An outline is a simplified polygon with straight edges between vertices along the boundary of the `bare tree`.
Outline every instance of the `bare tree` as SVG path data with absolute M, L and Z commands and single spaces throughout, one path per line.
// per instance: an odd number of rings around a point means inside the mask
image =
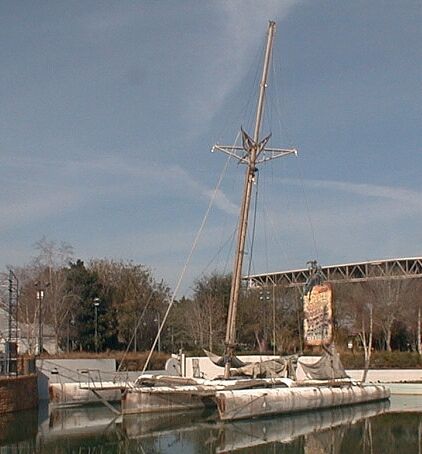
M 208 276 L 204 276 L 195 282 L 192 308 L 192 312 L 187 318 L 192 318 L 191 324 L 193 337 L 201 348 L 207 347 L 211 351 L 218 345 L 222 345 L 224 337 L 225 329 L 226 310 L 230 289 L 230 275 L 221 275 L 216 272 Z
M 27 265 L 19 268 L 14 268 L 14 272 L 17 276 L 19 280 L 20 286 L 19 298 L 18 317 L 20 336 L 26 339 L 28 349 L 29 353 L 34 354 L 36 351 L 37 339 L 37 322 L 39 319 L 39 304 L 37 304 L 35 282 L 37 281 L 38 269 L 31 265 Z
M 367 303 L 365 308 L 367 312 L 367 317 L 363 313 L 361 319 L 362 327 L 359 333 L 360 339 L 361 339 L 364 351 L 364 360 L 365 358 L 364 367 L 364 372 L 362 378 L 362 382 L 365 382 L 366 380 L 371 358 L 372 349 L 373 331 L 373 306 L 371 303 Z M 367 318 L 369 326 L 367 331 L 365 325 L 366 325 L 365 318 Z
M 45 316 L 44 321 L 51 323 L 54 331 L 56 352 L 59 348 L 60 332 L 61 334 L 64 324 L 68 317 L 69 305 L 68 295 L 65 294 L 65 269 L 72 258 L 73 254 L 73 247 L 62 241 L 59 245 L 54 241 L 50 241 L 45 236 L 35 243 L 35 248 L 38 252 L 37 256 L 33 259 L 33 268 L 37 270 L 38 280 L 42 286 L 47 288 L 43 302 L 45 309 Z
M 421 355 L 422 353 L 421 325 L 422 321 L 422 279 L 410 279 L 409 281 L 406 290 L 404 307 L 400 315 L 401 320 L 402 320 L 411 336 L 413 346 L 417 352 Z
M 372 301 L 368 294 L 366 283 L 357 283 L 353 284 L 342 284 L 336 286 L 336 323 L 349 331 L 352 335 L 356 335 L 360 340 L 364 351 L 364 373 L 361 381 L 366 381 L 368 369 L 370 364 L 373 342 L 374 314 L 374 306 Z
M 407 308 L 407 299 L 411 293 L 412 285 L 410 280 L 398 280 L 389 279 L 385 280 L 374 281 L 363 283 L 376 310 L 378 316 L 373 320 L 382 330 L 385 343 L 385 347 L 388 352 L 392 351 L 391 343 L 393 326 L 396 321 L 402 319 Z

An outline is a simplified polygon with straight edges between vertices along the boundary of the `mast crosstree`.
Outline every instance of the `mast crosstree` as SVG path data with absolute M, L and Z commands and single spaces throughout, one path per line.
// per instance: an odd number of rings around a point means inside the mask
M 292 154 L 297 154 L 297 150 L 265 147 L 270 140 L 271 134 L 260 141 L 260 137 L 268 78 L 268 73 L 271 56 L 276 25 L 274 21 L 269 21 L 267 40 L 257 105 L 254 134 L 251 138 L 242 128 L 242 146 L 214 145 L 212 151 L 218 150 L 231 156 L 247 166 L 245 174 L 244 189 L 241 204 L 237 238 L 236 252 L 234 262 L 225 341 L 225 365 L 224 376 L 227 380 L 230 376 L 230 369 L 235 352 L 236 338 L 236 318 L 242 275 L 242 270 L 252 190 L 258 164 L 274 159 Z

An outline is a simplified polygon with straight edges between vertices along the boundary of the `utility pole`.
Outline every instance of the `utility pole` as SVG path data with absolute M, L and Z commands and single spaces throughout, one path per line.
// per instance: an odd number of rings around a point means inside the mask
M 257 169 L 256 164 L 287 155 L 297 153 L 296 149 L 279 149 L 266 147 L 271 135 L 260 141 L 260 136 L 264 107 L 265 95 L 267 87 L 268 73 L 276 25 L 274 21 L 269 21 L 267 41 L 258 98 L 256 113 L 254 133 L 252 138 L 242 129 L 243 147 L 233 146 L 215 145 L 212 149 L 221 151 L 234 157 L 247 166 L 245 174 L 244 188 L 241 205 L 237 236 L 236 251 L 234 262 L 225 341 L 225 365 L 224 376 L 227 380 L 230 376 L 230 369 L 235 351 L 236 339 L 236 317 L 240 291 L 242 270 L 252 189 Z

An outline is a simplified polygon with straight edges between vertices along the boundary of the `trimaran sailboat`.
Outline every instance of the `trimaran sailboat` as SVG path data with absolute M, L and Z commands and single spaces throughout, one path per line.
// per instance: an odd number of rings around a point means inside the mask
M 299 383 L 285 377 L 270 373 L 268 378 L 250 378 L 234 377 L 238 366 L 246 366 L 235 356 L 236 336 L 236 316 L 241 286 L 243 260 L 244 256 L 252 189 L 258 164 L 273 159 L 296 153 L 295 149 L 284 149 L 267 147 L 270 136 L 261 139 L 261 129 L 270 62 L 275 31 L 275 22 L 270 21 L 268 27 L 267 40 L 257 105 L 254 132 L 252 138 L 242 129 L 242 146 L 231 146 L 215 145 L 212 149 L 221 151 L 234 157 L 241 163 L 246 165 L 244 188 L 241 205 L 228 314 L 225 342 L 225 355 L 221 358 L 211 357 L 215 363 L 224 367 L 224 379 L 213 380 L 179 377 L 153 377 L 147 374 L 139 377 L 134 387 L 126 390 L 122 400 L 122 413 L 140 413 L 158 411 L 173 411 L 210 405 L 217 405 L 220 419 L 229 420 L 265 415 L 352 404 L 385 399 L 389 397 L 389 390 L 383 386 L 353 383 L 350 379 L 344 379 L 344 368 L 339 376 L 333 372 L 327 380 Z

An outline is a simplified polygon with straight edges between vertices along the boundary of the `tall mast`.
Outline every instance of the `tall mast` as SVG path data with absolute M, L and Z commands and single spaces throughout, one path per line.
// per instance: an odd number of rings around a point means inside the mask
M 267 35 L 267 41 L 258 98 L 253 139 L 242 129 L 243 146 L 224 146 L 216 144 L 213 148 L 235 157 L 242 163 L 246 164 L 244 187 L 240 211 L 235 258 L 234 262 L 225 341 L 225 366 L 224 377 L 229 379 L 232 360 L 235 352 L 236 338 L 236 317 L 240 291 L 242 274 L 242 269 L 247 231 L 252 190 L 258 163 L 297 152 L 293 149 L 278 149 L 265 147 L 271 136 L 269 136 L 260 141 L 260 133 L 264 108 L 265 94 L 267 86 L 268 74 L 276 23 L 270 20 Z

